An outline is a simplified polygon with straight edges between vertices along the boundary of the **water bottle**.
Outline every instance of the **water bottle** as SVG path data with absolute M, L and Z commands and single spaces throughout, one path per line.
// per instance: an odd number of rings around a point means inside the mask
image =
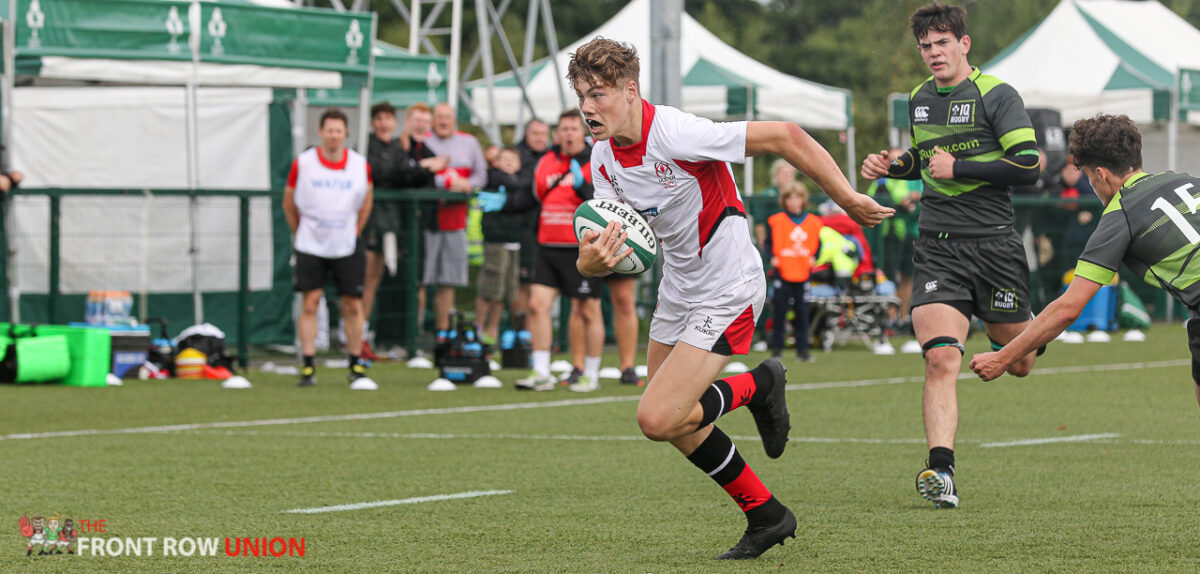
M 512 330 L 507 330 L 502 333 L 501 338 L 501 348 L 504 350 L 508 350 L 512 349 L 515 343 L 516 339 L 516 333 Z

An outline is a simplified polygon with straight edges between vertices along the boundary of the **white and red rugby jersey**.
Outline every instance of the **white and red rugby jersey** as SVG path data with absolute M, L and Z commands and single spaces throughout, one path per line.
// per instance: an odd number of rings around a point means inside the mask
M 339 258 L 351 255 L 355 252 L 358 236 L 358 213 L 366 198 L 368 186 L 372 183 L 370 166 L 365 157 L 346 147 L 341 161 L 329 161 L 320 152 L 320 146 L 316 146 L 301 153 L 293 162 L 286 184 L 294 189 L 294 201 L 300 217 L 294 240 L 295 251 L 325 258 Z
M 668 106 L 654 106 L 643 100 L 642 141 L 626 148 L 613 146 L 611 140 L 597 142 L 592 153 L 592 177 L 596 198 L 620 200 L 631 206 L 644 216 L 660 240 L 665 272 L 658 293 L 675 301 L 700 302 L 729 290 L 763 272 L 761 258 L 752 242 L 744 209 L 729 162 L 744 162 L 747 124 L 743 122 L 716 123 Z

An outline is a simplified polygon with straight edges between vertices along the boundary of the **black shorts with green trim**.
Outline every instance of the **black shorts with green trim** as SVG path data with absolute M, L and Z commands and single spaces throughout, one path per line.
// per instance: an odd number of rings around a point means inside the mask
M 1017 323 L 1029 320 L 1031 316 L 1029 289 L 1030 275 L 1023 242 L 1015 231 L 1010 230 L 1000 235 L 981 237 L 954 237 L 942 238 L 923 231 L 914 244 L 914 265 L 912 307 L 935 303 L 949 304 L 968 316 L 972 314 L 989 323 Z

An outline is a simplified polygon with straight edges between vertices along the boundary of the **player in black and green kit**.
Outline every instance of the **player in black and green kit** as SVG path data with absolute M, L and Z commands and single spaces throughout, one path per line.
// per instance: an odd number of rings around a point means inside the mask
M 991 380 L 1001 375 L 1018 356 L 1052 340 L 1072 323 L 1102 286 L 1110 284 L 1122 262 L 1148 282 L 1161 287 L 1187 307 L 1192 316 L 1187 326 L 1196 396 L 1200 403 L 1200 321 L 1195 319 L 1200 309 L 1200 212 L 1200 178 L 1172 172 L 1148 174 L 1142 170 L 1141 137 L 1132 121 L 1126 116 L 1099 115 L 1075 123 L 1070 135 L 1070 150 L 1076 164 L 1088 177 L 1097 195 L 1106 206 L 1099 223 L 1078 261 L 1074 278 L 1065 293 L 1049 305 L 1022 334 L 1000 351 L 975 355 L 969 366 L 984 380 Z
M 960 497 L 954 482 L 954 441 L 958 424 L 956 384 L 972 314 L 983 320 L 994 347 L 1003 346 L 1021 333 L 1030 319 L 1029 270 L 1022 241 L 1013 229 L 1013 212 L 1010 199 L 1010 186 L 1035 183 L 1040 165 L 1034 130 L 1020 97 L 1012 87 L 971 67 L 966 58 L 972 43 L 966 33 L 966 12 L 960 7 L 936 3 L 919 8 L 910 18 L 910 26 L 918 42 L 919 51 L 932 76 L 911 92 L 909 105 L 913 147 L 893 162 L 881 153 L 868 156 L 862 166 L 863 178 L 923 179 L 924 186 L 914 258 L 912 323 L 926 362 L 923 406 L 929 457 L 916 482 L 919 493 L 940 508 L 957 508 Z M 1008 372 L 1023 377 L 1032 369 L 1035 353 L 1027 353 L 1008 366 Z

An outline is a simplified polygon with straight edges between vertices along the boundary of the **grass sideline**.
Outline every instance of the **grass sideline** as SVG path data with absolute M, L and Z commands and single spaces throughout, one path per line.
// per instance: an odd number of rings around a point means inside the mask
M 1153 328 L 1146 343 L 1053 344 L 1030 378 L 960 382 L 961 420 L 958 449 L 962 509 L 936 512 L 914 492 L 913 480 L 925 457 L 921 419 L 921 361 L 917 355 L 876 356 L 853 344 L 804 365 L 788 360 L 794 440 L 781 460 L 766 459 L 748 413 L 735 412 L 717 423 L 734 438 L 748 463 L 799 519 L 798 538 L 750 563 L 725 564 L 711 559 L 737 541 L 745 522 L 724 492 L 668 446 L 641 439 L 634 417 L 639 390 L 607 381 L 599 393 L 521 393 L 510 388 L 517 371 L 501 371 L 506 388 L 433 393 L 423 389 L 435 374 L 382 363 L 373 368 L 380 392 L 349 392 L 340 369 L 321 369 L 316 389 L 296 389 L 294 377 L 252 372 L 253 390 L 223 390 L 209 381 L 128 381 L 124 388 L 0 387 L 0 455 L 7 478 L 0 491 L 0 572 L 758 572 L 909 572 L 933 568 L 948 572 L 1198 571 L 1200 563 L 1195 547 L 1200 493 L 1196 488 L 1197 407 L 1191 387 L 1185 332 L 1177 324 Z M 306 541 L 305 557 L 228 557 L 172 557 L 26 556 L 16 520 L 56 512 L 78 519 L 106 519 L 106 537 L 295 537 Z M 343 416 L 391 412 L 380 418 L 39 438 L 12 437 L 18 434 Z M 512 493 L 313 514 L 287 514 L 285 510 L 508 489 Z M 996 443 L 1099 435 L 1107 438 L 1031 445 L 989 446 Z M 860 386 L 802 387 L 811 383 L 861 381 Z M 987 347 L 978 334 L 968 342 L 968 356 Z M 742 360 L 752 365 L 766 356 L 757 352 Z M 1095 365 L 1119 365 L 1118 370 L 1094 370 Z

